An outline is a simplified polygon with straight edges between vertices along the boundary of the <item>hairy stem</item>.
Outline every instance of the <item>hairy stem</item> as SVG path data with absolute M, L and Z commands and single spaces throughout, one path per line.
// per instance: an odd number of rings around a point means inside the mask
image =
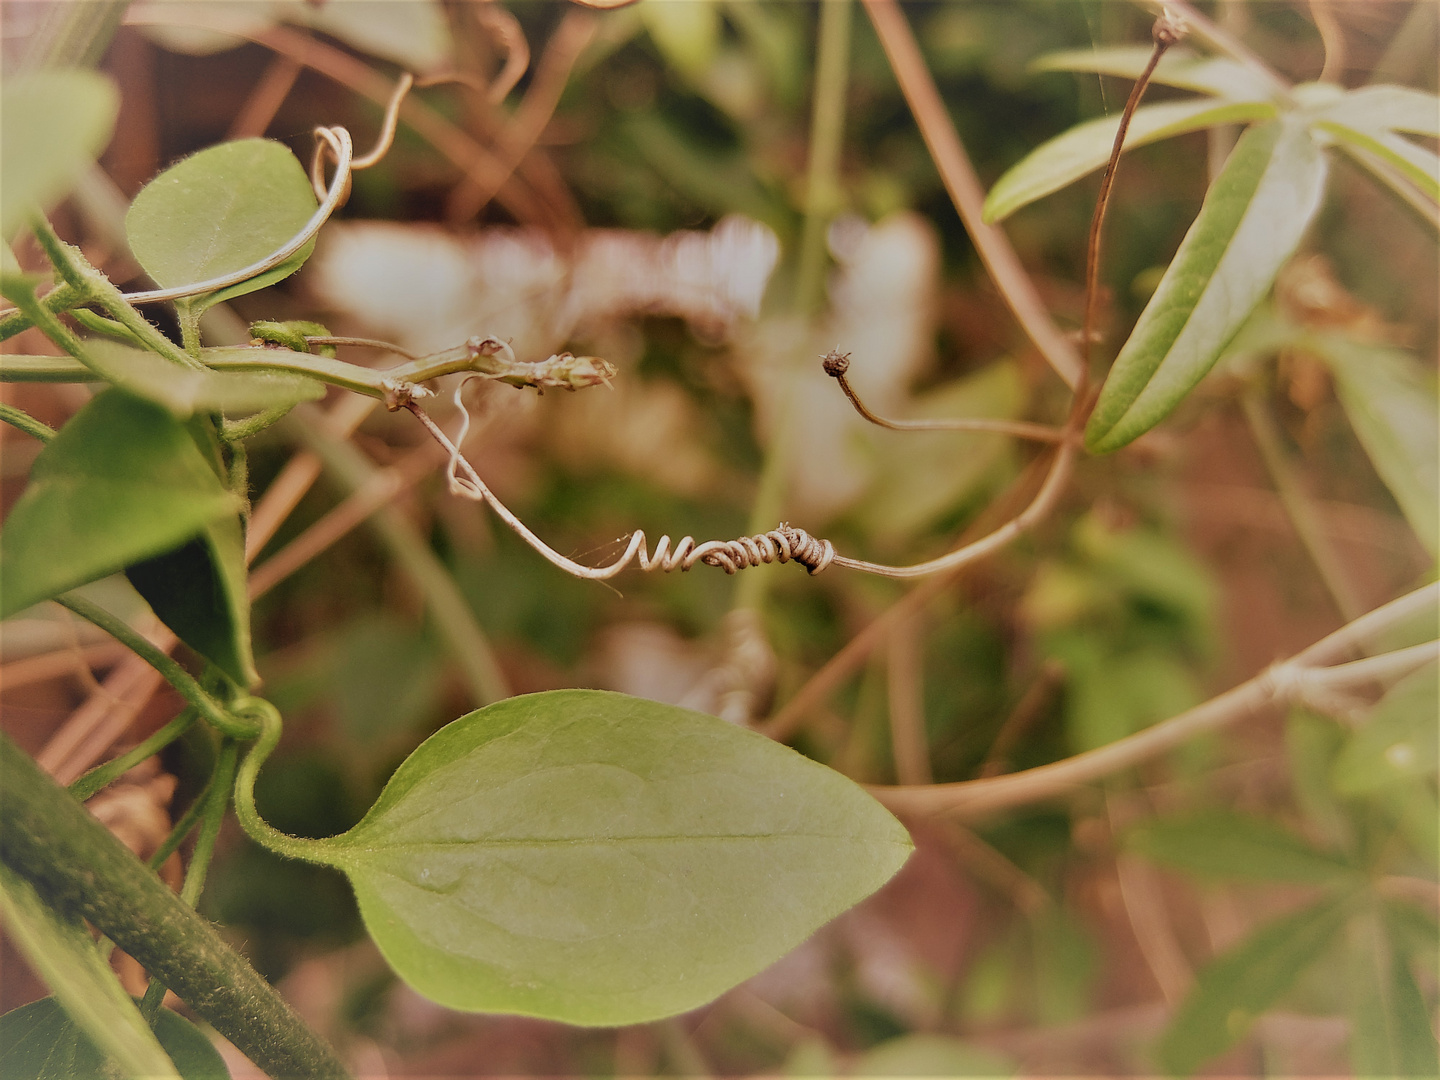
M 158 730 L 127 752 L 87 772 L 68 786 L 68 792 L 83 803 L 136 765 L 159 752 L 186 732 L 199 716 L 198 710 L 192 706 L 186 709 Z
M 42 442 L 49 442 L 57 433 L 54 429 L 15 406 L 0 401 L 0 421 L 8 424 Z
M 279 994 L 197 914 L 6 737 L 0 735 L 0 768 L 6 780 L 0 788 L 0 859 L 27 879 L 55 909 L 85 918 L 173 990 L 196 1012 L 271 1076 L 343 1078 L 349 1074 L 335 1052 L 301 1020 Z

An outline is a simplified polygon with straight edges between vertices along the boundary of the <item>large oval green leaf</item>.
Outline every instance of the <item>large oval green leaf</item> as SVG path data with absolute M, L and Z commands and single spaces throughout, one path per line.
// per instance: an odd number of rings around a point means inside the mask
M 106 1059 L 81 1029 L 73 1022 L 55 998 L 44 998 L 0 1015 L 0 1075 L 9 1080 L 72 1080 L 105 1075 Z M 155 1018 L 154 1035 L 183 1080 L 230 1080 L 230 1074 L 220 1054 L 206 1036 L 189 1021 L 170 1010 L 162 1009 Z
M 118 1065 L 126 1076 L 178 1080 L 174 1067 L 134 1003 L 122 987 L 79 917 L 62 914 L 50 908 L 28 881 L 5 865 L 0 863 L 0 918 L 9 937 L 54 993 L 69 1014 L 99 1050 Z M 8 1080 L 17 1075 L 7 1070 L 3 1074 Z
M 0 98 L 0 238 L 9 243 L 32 208 L 43 208 L 66 194 L 74 180 L 108 143 L 118 108 L 118 94 L 110 80 L 92 71 L 40 71 L 5 83 Z
M 212 521 L 239 513 L 240 499 L 225 489 L 183 426 L 161 408 L 111 388 L 82 408 L 36 458 L 29 484 L 8 517 L 0 537 L 0 617 L 5 617 L 64 591 L 172 549 L 202 532 Z
M 1092 452 L 1107 453 L 1127 444 L 1162 420 L 1212 367 L 1225 347 L 1270 289 L 1279 270 L 1295 250 L 1320 203 L 1327 174 L 1327 159 L 1302 121 L 1284 118 L 1246 131 L 1207 194 L 1203 206 L 1110 371 L 1086 429 L 1085 444 Z
M 901 824 L 853 782 L 779 744 L 710 716 L 606 691 L 567 690 L 508 699 L 458 719 L 427 740 L 400 766 L 371 810 L 352 831 L 318 845 L 316 856 L 350 876 L 368 930 L 396 971 L 419 992 L 451 1008 L 523 1014 L 588 1025 L 621 1025 L 651 1020 L 698 1007 L 768 965 L 892 877 L 912 849 Z
M 266 257 L 299 233 L 316 210 L 316 199 L 303 167 L 283 144 L 259 138 L 223 143 L 186 158 L 157 176 L 136 196 L 125 218 L 126 232 L 132 251 L 150 276 L 162 287 L 180 287 L 238 271 Z M 268 286 L 298 270 L 313 249 L 312 241 L 287 262 L 246 281 L 188 301 L 193 310 Z
M 997 222 L 1025 206 L 1104 166 L 1110 157 L 1120 121 L 1119 114 L 1083 123 L 1044 143 L 1001 176 L 987 196 L 983 211 L 986 222 Z M 1143 106 L 1135 110 L 1125 141 L 1126 148 L 1133 148 L 1184 133 L 1215 126 L 1272 118 L 1277 112 L 1274 104 L 1266 100 L 1216 100 L 1208 98 Z

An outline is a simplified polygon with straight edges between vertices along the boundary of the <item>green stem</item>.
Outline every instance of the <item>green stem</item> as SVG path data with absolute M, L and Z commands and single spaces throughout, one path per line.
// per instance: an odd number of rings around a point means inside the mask
M 56 313 L 72 309 L 85 302 L 84 292 L 67 283 L 50 290 L 40 301 L 49 312 Z M 8 340 L 34 325 L 33 321 L 20 310 L 10 310 L 0 316 L 0 341 Z
M 808 318 L 822 305 L 826 262 L 826 232 L 840 202 L 839 166 L 843 137 L 852 15 L 851 0 L 822 0 L 811 121 L 805 219 L 802 234 L 794 306 L 798 315 Z M 792 361 L 776 373 L 779 401 L 747 527 L 749 535 L 771 529 L 782 515 L 793 450 L 789 418 L 794 408 L 795 377 Z M 737 586 L 734 608 L 761 611 L 778 567 L 764 564 L 744 574 Z
M 207 804 L 208 795 L 216 783 L 216 770 L 213 769 L 205 785 L 181 817 L 173 826 L 169 834 L 147 861 L 150 870 L 157 870 L 177 849 L 198 822 Z
M 1347 622 L 1353 621 L 1366 610 L 1344 569 L 1344 565 L 1325 532 L 1313 503 L 1292 467 L 1277 424 L 1260 390 L 1252 388 L 1241 394 L 1241 406 L 1264 464 L 1296 532 L 1338 609 Z
M 184 367 L 203 370 L 203 364 L 175 345 L 128 303 L 123 294 L 103 273 L 91 266 L 78 249 L 61 241 L 43 217 L 35 216 L 31 220 L 31 227 L 36 239 L 56 270 L 67 283 L 81 290 L 87 301 L 99 304 L 112 318 L 134 334 L 144 347 Z
M 261 721 L 261 734 L 241 763 L 234 785 L 235 813 L 244 831 L 257 843 L 269 850 L 295 859 L 333 866 L 332 861 L 320 854 L 329 847 L 324 841 L 292 836 L 273 827 L 260 816 L 254 802 L 254 787 L 259 770 L 278 743 L 282 730 L 280 714 L 266 701 L 266 708 L 255 710 Z
M 196 311 L 192 303 L 180 300 L 175 306 L 183 347 L 190 356 L 199 361 L 202 346 L 199 325 L 200 313 Z
M 155 646 L 122 620 L 95 604 L 74 593 L 68 593 L 52 598 L 58 603 L 110 634 L 152 666 L 194 708 L 205 721 L 231 738 L 252 739 L 259 733 L 255 723 L 231 714 L 204 689 L 179 663 Z
M 305 1024 L 271 986 L 222 939 L 210 923 L 185 904 L 107 830 L 7 738 L 0 735 L 0 848 L 0 860 L 26 878 L 56 910 L 86 919 L 185 1000 L 190 1007 L 270 1076 L 346 1079 L 348 1072 L 331 1047 Z
M 420 594 L 466 680 L 473 700 L 481 706 L 510 696 L 509 688 L 496 660 L 491 645 L 448 570 L 408 518 L 392 506 L 383 506 L 370 515 L 369 522 L 386 548 Z M 353 444 L 327 436 L 321 424 L 305 419 L 315 415 L 310 409 L 298 409 L 288 422 L 289 432 L 320 457 L 325 467 L 349 494 L 368 487 L 377 470 Z
M 16 407 L 7 403 L 0 402 L 0 420 L 46 443 L 58 433 L 54 429 Z
M 294 405 L 284 405 L 267 410 L 242 420 L 225 422 L 221 434 L 225 441 L 232 444 L 237 444 L 263 431 L 285 417 L 292 409 Z M 239 488 L 232 486 L 232 490 L 244 490 Z
M 69 310 L 70 317 L 87 330 L 120 340 L 133 347 L 144 347 L 142 342 L 126 327 L 116 321 L 100 315 L 83 307 L 75 307 Z
M 88 771 L 69 785 L 68 790 L 80 803 L 86 801 L 136 765 L 158 752 L 185 733 L 198 717 L 198 711 L 192 707 L 186 709 L 161 728 L 127 752 Z

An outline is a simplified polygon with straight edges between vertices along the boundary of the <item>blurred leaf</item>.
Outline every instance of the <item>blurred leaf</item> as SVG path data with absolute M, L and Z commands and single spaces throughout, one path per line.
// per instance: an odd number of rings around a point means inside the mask
M 1078 1021 L 1090 1011 L 1096 977 L 1101 969 L 1101 951 L 1091 932 L 1070 912 L 1058 906 L 1031 919 L 1033 970 L 1033 987 L 1029 996 L 1033 1000 L 1035 1020 L 1043 1027 Z
M 877 448 L 875 478 L 857 513 L 869 534 L 888 543 L 908 539 L 953 509 L 981 487 L 995 482 L 1000 467 L 1013 458 L 1012 441 L 1001 435 L 975 432 L 903 432 L 867 431 Z M 1015 418 L 1023 410 L 1027 394 L 1017 363 L 1003 359 L 970 376 L 915 397 L 905 411 L 907 418 Z
M 1109 591 L 1118 590 L 1140 604 L 1161 609 L 1181 623 L 1186 635 L 1194 644 L 1207 645 L 1215 623 L 1217 585 L 1209 570 L 1175 539 L 1147 528 L 1113 528 L 1100 515 L 1091 513 L 1080 519 L 1074 530 L 1074 547 L 1104 573 L 1102 587 Z
M 999 178 L 984 201 L 984 218 L 988 223 L 1001 221 L 1022 207 L 1064 187 L 1108 163 L 1120 120 L 1119 114 L 1083 123 L 1041 145 Z M 1269 119 L 1277 113 L 1274 105 L 1266 101 L 1217 101 L 1204 99 L 1141 106 L 1134 112 L 1126 139 L 1126 148 L 1130 149 L 1181 134 L 1221 125 Z
M 1350 954 L 1349 975 L 1351 1030 L 1350 1060 L 1357 1076 L 1392 1077 L 1436 1077 L 1440 1064 L 1425 1002 L 1404 957 L 1394 950 L 1379 919 L 1370 914 L 1353 920 L 1350 927 Z
M 1183 48 L 1171 48 L 1162 58 L 1150 78 L 1150 82 L 1218 96 L 1233 101 L 1266 101 L 1271 95 L 1271 85 L 1253 66 L 1224 57 L 1201 57 Z M 1043 55 L 1030 63 L 1030 70 L 1038 72 L 1062 71 L 1111 75 L 1132 79 L 1138 78 L 1150 61 L 1154 48 L 1145 44 L 1059 51 Z
M 713 62 L 720 40 L 721 24 L 720 12 L 713 0 L 688 0 L 683 3 L 642 3 L 639 8 L 642 19 L 654 43 L 669 65 L 691 82 L 699 81 Z
M 42 998 L 0 1016 L 0 1075 L 10 1080 L 74 1080 L 105 1075 L 109 1064 L 92 1042 L 73 1022 L 55 998 Z M 162 1008 L 155 1018 L 154 1036 L 173 1063 L 182 1080 L 230 1080 L 230 1073 L 218 1051 L 197 1026 L 170 1010 Z
M 1307 344 L 1326 361 L 1336 381 L 1336 393 L 1375 470 L 1384 481 L 1427 550 L 1434 556 L 1440 548 L 1440 425 L 1433 379 L 1410 354 L 1391 347 L 1355 341 L 1337 334 L 1318 334 L 1307 337 Z
M 1227 810 L 1211 810 L 1180 817 L 1151 820 L 1130 831 L 1125 838 L 1125 847 L 1159 864 L 1209 880 L 1243 880 L 1323 883 L 1356 878 L 1356 871 L 1345 863 L 1312 847 L 1306 841 L 1267 819 Z
M 318 856 L 349 875 L 368 929 L 396 971 L 418 991 L 451 1008 L 519 1013 L 590 1025 L 640 1022 L 692 1009 L 760 970 L 895 874 L 912 847 L 901 825 L 851 782 L 789 749 L 715 718 L 614 693 L 574 690 L 511 698 L 459 719 L 430 738 L 398 769 L 366 817 L 352 831 L 324 842 Z
M 1332 121 L 1319 121 L 1314 124 L 1315 128 L 1327 133 L 1342 143 L 1371 152 L 1392 166 L 1413 183 L 1433 201 L 1440 201 L 1440 156 L 1402 137 L 1385 131 L 1359 127 Z M 1364 167 L 1368 164 L 1362 159 L 1358 162 Z
M 208 522 L 198 537 L 173 550 L 127 567 L 126 575 L 161 620 L 192 649 L 215 664 L 240 686 L 248 689 L 259 680 L 253 661 L 244 535 L 239 516 L 227 515 Z
M 1338 847 L 1351 837 L 1351 823 L 1334 790 L 1331 780 L 1333 764 L 1346 740 L 1346 732 L 1335 720 L 1295 708 L 1287 718 L 1285 738 L 1291 786 L 1295 801 L 1308 820 L 1317 825 L 1327 840 Z
M 907 1034 L 880 1044 L 858 1058 L 849 1071 L 851 1075 L 862 1077 L 925 1077 L 1010 1076 L 1015 1074 L 1015 1064 L 1001 1054 L 969 1045 L 958 1039 L 932 1034 Z
M 1333 101 L 1307 111 L 1313 119 L 1332 121 L 1345 126 L 1363 130 L 1386 129 L 1440 139 L 1440 99 L 1433 94 L 1407 87 L 1384 85 L 1375 85 L 1348 91 Z
M 1158 288 L 1114 362 L 1086 429 L 1086 446 L 1096 454 L 1116 450 L 1157 424 L 1207 373 L 1224 348 L 1268 292 L 1280 268 L 1295 250 L 1319 205 L 1328 171 L 1325 157 L 1302 123 L 1287 118 L 1247 130 L 1208 192 L 1203 205 Z
M 1367 723 L 1353 735 L 1335 762 L 1333 776 L 1336 790 L 1345 795 L 1363 794 L 1394 783 L 1402 777 L 1434 776 L 1440 767 L 1440 734 L 1435 720 L 1440 713 L 1440 666 L 1432 663 L 1394 685 L 1379 702 Z
M 1156 1048 L 1159 1062 L 1167 1073 L 1185 1076 L 1238 1041 L 1258 1017 L 1276 1003 L 1295 982 L 1300 974 L 1330 950 L 1346 919 L 1347 905 L 1343 900 L 1326 900 L 1263 926 L 1230 951 L 1215 959 L 1199 973 L 1196 985 L 1181 1006 Z
M 1193 676 L 1175 656 L 1156 647 L 1117 652 L 1114 645 L 1087 627 L 1053 633 L 1046 641 L 1046 652 L 1060 660 L 1066 667 L 1066 732 L 1075 753 L 1096 749 L 1188 709 L 1202 700 Z
M 225 490 L 183 426 L 161 408 L 112 389 L 101 394 L 76 413 L 35 460 L 29 484 L 9 515 L 0 538 L 0 613 L 4 618 L 35 603 L 176 547 L 221 518 L 232 517 L 240 510 L 240 499 Z
M 119 96 L 111 80 L 90 70 L 38 71 L 6 82 L 0 95 L 0 238 L 9 244 L 32 209 L 46 210 L 68 193 L 74 181 L 108 144 L 118 110 Z
M 786 1058 L 782 1070 L 783 1075 L 797 1077 L 838 1076 L 840 1072 L 838 1062 L 826 1041 L 821 1036 L 813 1036 L 799 1039 Z
M 126 22 L 142 27 L 146 37 L 169 51 L 198 56 L 207 56 L 239 47 L 247 43 L 247 36 L 264 30 L 275 23 L 272 2 L 237 4 L 196 4 L 188 0 L 137 0 L 126 10 Z
M 392 616 L 381 613 L 358 620 L 343 628 L 330 643 L 330 697 L 336 707 L 346 740 L 362 748 L 413 732 L 422 721 L 433 718 L 446 686 L 438 647 L 423 634 Z
M 183 369 L 154 353 L 103 339 L 87 340 L 86 349 L 95 370 L 130 393 L 160 405 L 181 421 L 197 413 L 219 412 L 234 415 L 243 415 L 321 398 L 325 392 L 324 384 L 306 377 L 278 372 L 230 372 Z
M 167 288 L 193 284 L 242 269 L 268 256 L 300 232 L 316 210 L 316 199 L 304 169 L 284 144 L 256 138 L 222 143 L 192 155 L 161 173 L 138 193 L 125 217 L 126 236 L 137 259 L 160 286 Z M 285 263 L 238 284 L 181 302 L 196 313 L 215 303 L 260 289 L 297 271 L 313 249 L 313 240 Z
M 1425 778 L 1397 776 L 1388 784 L 1366 793 L 1366 800 L 1379 808 L 1385 817 L 1413 851 L 1432 869 L 1440 865 L 1440 804 L 1432 782 Z
M 274 8 L 280 17 L 325 33 L 371 56 L 389 60 L 417 74 L 433 72 L 452 62 L 452 45 L 446 13 L 436 0 L 407 0 L 403 4 L 377 3 L 372 0 L 331 0 L 319 5 L 303 0 L 291 0 Z
M 81 918 L 60 914 L 48 906 L 28 881 L 0 863 L 0 911 L 6 933 L 38 975 L 43 978 L 65 1010 L 101 1052 L 131 1077 L 177 1078 L 175 1069 L 137 1008 L 105 961 Z

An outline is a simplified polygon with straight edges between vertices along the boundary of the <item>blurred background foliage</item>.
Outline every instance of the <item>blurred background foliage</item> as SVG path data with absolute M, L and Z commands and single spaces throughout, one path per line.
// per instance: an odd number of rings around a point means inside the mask
M 557 2 L 518 2 L 485 16 L 471 3 L 133 4 L 102 63 L 124 94 L 119 133 L 101 164 L 125 199 L 168 162 L 231 136 L 264 132 L 307 157 L 314 124 L 345 123 L 364 146 L 381 113 L 359 90 L 402 69 L 492 79 L 518 32 L 533 60 L 502 105 L 455 84 L 416 91 L 430 111 L 503 160 L 537 88 L 559 96 L 491 200 L 412 124 L 355 189 L 312 264 L 283 287 L 238 298 L 212 339 L 250 319 L 302 317 L 428 349 L 477 333 L 523 334 L 547 316 L 522 283 L 488 296 L 466 284 L 564 262 L 593 230 L 708 230 L 738 214 L 774 232 L 780 257 L 758 312 L 693 318 L 678 302 L 592 315 L 532 345 L 602 355 L 620 366 L 615 391 L 540 398 L 497 385 L 466 393 L 482 427 L 468 451 L 489 484 L 558 551 L 600 562 L 631 529 L 718 539 L 744 534 L 778 430 L 792 438 L 781 515 L 861 556 L 914 562 L 1019 509 L 1005 493 L 1037 455 L 992 435 L 874 433 L 858 423 L 813 358 L 833 345 L 853 353 L 854 380 L 883 412 L 1058 419 L 1065 396 L 983 273 L 860 7 L 851 8 L 842 151 L 828 205 L 815 206 L 807 184 L 818 10 L 789 0 L 652 0 L 604 14 Z M 202 906 L 338 1045 L 392 1075 L 789 1073 L 793 1074 L 1142 1073 L 1196 971 L 1258 927 L 1321 896 L 1313 882 L 1212 880 L 1131 830 L 1219 806 L 1334 850 L 1368 851 L 1389 876 L 1434 885 L 1434 737 L 1402 788 L 1337 720 L 1300 710 L 1201 739 L 1125 781 L 976 824 L 914 821 L 918 854 L 890 887 L 749 984 L 678 1020 L 613 1033 L 445 1012 L 396 983 L 364 936 L 345 883 L 329 870 L 287 862 L 228 834 Z M 1084 462 L 1059 511 L 1032 535 L 938 590 L 898 645 L 920 702 L 931 777 L 944 782 L 1026 768 L 1107 744 L 1212 696 L 1342 621 L 1291 529 L 1236 405 L 1237 374 L 1220 371 L 1161 429 L 1118 456 Z M 509 692 L 596 685 L 762 721 L 903 592 L 897 585 L 832 570 L 819 578 L 767 567 L 760 587 L 712 573 L 621 576 L 613 589 L 569 579 L 444 486 L 441 465 L 407 417 L 371 415 L 354 439 L 369 461 L 407 476 L 391 510 L 441 562 L 493 649 Z M 256 602 L 256 646 L 267 694 L 287 717 L 287 738 L 256 789 L 260 813 L 283 831 L 320 837 L 347 829 L 421 738 L 479 703 L 386 529 L 351 531 Z M 1043 52 L 1148 40 L 1151 15 L 1120 0 L 974 0 L 904 6 L 961 136 L 986 185 L 1045 139 L 1124 103 L 1125 82 L 1029 69 Z M 1348 426 L 1324 367 L 1297 351 L 1270 374 L 1284 439 L 1367 609 L 1432 571 Z M 1436 245 L 1408 211 L 1341 164 L 1309 250 L 1338 310 L 1424 357 L 1436 356 Z M 1211 149 L 1198 133 L 1127 155 L 1109 222 L 1103 270 L 1107 356 L 1136 317 L 1201 202 Z M 1354 1056 L 1341 940 L 1241 1043 L 1206 1066 L 1226 1075 L 1345 1072 Z M 860 781 L 897 782 L 891 730 L 896 646 L 875 649 L 793 735 L 795 746 Z M 1077 327 L 1094 176 L 1019 212 L 1005 228 L 1057 320 Z M 1435 29 L 1416 3 L 1324 4 L 1347 41 L 1345 83 L 1386 78 L 1434 90 Z M 1314 79 L 1325 49 L 1306 3 L 1226 1 L 1208 8 L 1288 79 Z M 1387 899 L 1408 941 L 1393 946 L 1429 1019 L 1436 998 L 1434 895 L 1428 905 Z M 8 695 L 9 721 L 33 747 L 87 691 L 80 681 L 52 680 Z M 57 223 L 120 282 L 135 273 L 93 201 L 62 210 Z M 807 210 L 827 224 L 828 302 L 811 309 L 797 287 Z M 304 533 L 356 485 L 332 473 L 304 498 L 269 550 Z M 253 442 L 251 484 L 262 492 L 304 441 L 283 425 Z M 26 409 L 53 422 L 74 410 L 84 394 L 21 387 Z M 164 767 L 183 778 L 208 750 L 197 737 L 167 751 Z M 29 460 L 6 432 L 6 499 L 20 488 Z M 6 1008 L 32 995 L 7 955 Z M 238 18 L 245 41 L 172 24 L 219 24 Z M 759 598 L 761 634 L 726 616 Z M 330 75 L 296 64 L 312 45 L 328 51 Z M 769 273 L 742 251 L 734 275 Z M 7 22 L 32 17 L 34 5 L 6 3 Z

